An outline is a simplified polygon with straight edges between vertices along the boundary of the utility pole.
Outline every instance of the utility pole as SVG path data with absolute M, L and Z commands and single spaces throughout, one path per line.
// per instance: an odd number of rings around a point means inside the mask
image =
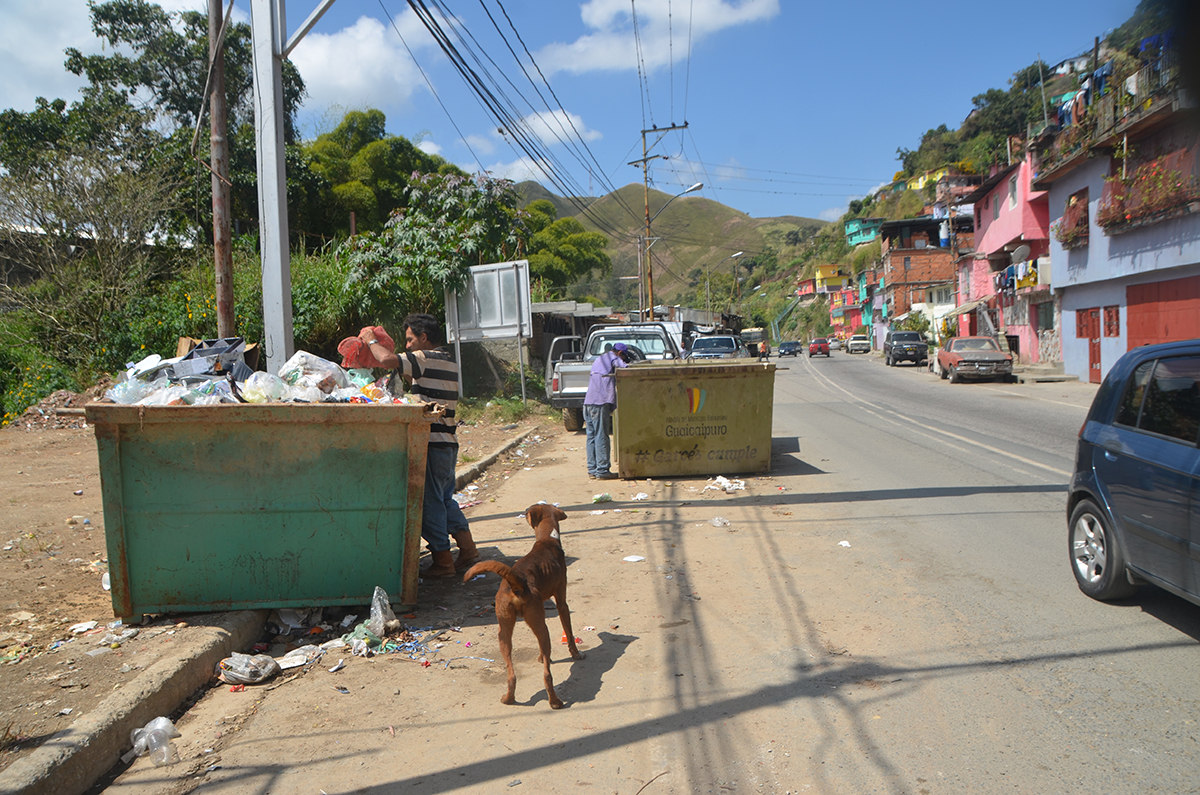
M 645 219 L 645 229 L 644 242 L 639 248 L 639 276 L 644 269 L 646 284 L 646 300 L 650 314 L 649 320 L 654 320 L 654 304 L 652 267 L 649 251 L 651 244 L 650 226 L 651 221 L 648 192 L 648 162 L 659 157 L 666 159 L 665 155 L 649 156 L 648 152 L 670 131 L 686 129 L 688 126 L 686 122 L 681 125 L 673 125 L 662 128 L 653 127 L 649 130 L 641 130 L 643 149 L 643 157 L 639 160 L 632 161 L 628 165 L 640 165 L 643 171 Z M 647 145 L 647 133 L 659 133 L 658 137 L 651 145 Z
M 218 338 L 237 336 L 233 296 L 230 214 L 229 165 L 227 137 L 227 114 L 224 69 L 223 23 L 222 0 L 208 0 L 208 35 L 211 67 L 210 126 L 213 241 Z

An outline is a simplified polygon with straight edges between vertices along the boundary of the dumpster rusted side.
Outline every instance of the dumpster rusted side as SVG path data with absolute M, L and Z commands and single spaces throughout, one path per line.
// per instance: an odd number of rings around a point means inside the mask
M 415 605 L 419 547 L 429 421 L 420 407 L 347 404 L 144 407 L 94 404 L 87 406 L 88 421 L 94 425 L 98 447 L 114 611 L 118 615 L 369 603 L 375 585 L 382 586 L 396 603 Z
M 690 364 L 668 363 L 630 367 L 616 371 L 617 409 L 614 415 L 614 445 L 617 452 L 617 471 L 622 478 L 757 473 L 770 472 L 774 377 L 775 364 L 732 360 Z

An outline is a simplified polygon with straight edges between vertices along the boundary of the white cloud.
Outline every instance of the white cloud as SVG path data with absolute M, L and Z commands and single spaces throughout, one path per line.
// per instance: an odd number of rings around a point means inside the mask
M 522 120 L 527 129 L 535 135 L 543 145 L 549 146 L 573 140 L 577 137 L 586 142 L 596 141 L 602 137 L 602 133 L 587 128 L 578 114 L 561 111 L 546 111 L 527 115 Z
M 848 203 L 838 207 L 831 207 L 821 211 L 818 215 L 819 219 L 829 222 L 839 220 L 848 210 Z
M 57 2 L 19 3 L 5 4 L 0 32 L 0 74 L 5 76 L 0 82 L 0 108 L 13 108 L 25 111 L 33 109 L 36 97 L 57 98 L 73 101 L 78 98 L 78 89 L 86 84 L 86 80 L 69 73 L 63 67 L 65 47 L 75 47 L 85 53 L 100 52 L 100 41 L 91 33 L 88 9 L 84 0 L 57 0 Z
M 494 138 L 473 134 L 465 136 L 465 142 L 469 148 L 477 154 L 483 156 L 492 155 L 495 151 L 496 147 Z
M 536 162 L 526 157 L 521 157 L 514 161 L 504 162 L 498 162 L 487 166 L 484 170 L 491 173 L 495 177 L 505 178 L 518 182 L 528 180 L 542 181 L 547 179 L 546 175 Z
M 432 155 L 440 155 L 444 149 L 441 146 L 429 140 L 422 140 L 416 144 L 416 147 L 427 154 Z
M 704 39 L 726 28 L 768 20 L 779 13 L 779 0 L 693 0 L 687 7 L 692 11 L 690 20 L 681 12 L 682 4 L 663 0 L 643 0 L 635 6 L 643 61 L 648 72 L 667 65 L 673 52 L 677 62 L 687 58 L 686 31 L 690 28 L 692 48 Z M 628 0 L 590 0 L 581 7 L 581 19 L 592 32 L 569 43 L 555 43 L 542 48 L 536 57 L 546 73 L 562 71 L 581 73 L 597 70 L 624 70 L 637 68 L 637 53 L 633 29 L 632 7 Z
M 331 34 L 311 32 L 292 51 L 290 58 L 299 70 L 308 89 L 307 106 L 311 108 L 334 104 L 389 109 L 404 104 L 424 81 L 395 32 L 378 20 L 363 16 L 353 25 Z M 420 23 L 409 11 L 396 20 L 407 41 L 427 41 L 429 37 L 412 26 Z

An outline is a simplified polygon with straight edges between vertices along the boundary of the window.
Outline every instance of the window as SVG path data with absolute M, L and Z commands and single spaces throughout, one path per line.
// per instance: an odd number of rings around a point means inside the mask
M 1131 427 L 1137 427 L 1137 422 L 1150 372 L 1155 362 L 1151 361 L 1139 365 L 1128 384 L 1115 418 L 1114 423 Z
M 1044 331 L 1052 331 L 1054 328 L 1054 305 L 1052 301 L 1035 304 L 1034 307 L 1036 314 L 1036 330 L 1039 334 Z
M 1200 427 L 1200 357 L 1180 357 L 1159 360 L 1145 392 L 1145 399 L 1138 425 L 1139 429 L 1195 444 Z
M 997 220 L 999 216 L 1001 203 L 999 194 L 993 197 L 997 200 L 992 203 L 992 221 Z
M 1017 204 L 1017 192 L 1018 176 L 1015 174 L 1010 177 L 1008 185 L 1008 205 L 1009 209 L 1014 209 Z
M 1107 306 L 1103 308 L 1104 318 L 1104 324 L 1103 335 L 1106 337 L 1120 337 L 1120 306 Z
M 903 265 L 906 272 L 910 268 L 911 262 L 911 257 L 904 257 Z

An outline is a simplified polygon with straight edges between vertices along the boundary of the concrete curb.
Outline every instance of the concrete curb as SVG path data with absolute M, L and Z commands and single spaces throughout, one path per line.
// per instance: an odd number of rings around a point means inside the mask
M 505 453 L 514 448 L 535 432 L 536 427 L 519 435 L 505 444 L 500 448 L 479 461 L 456 471 L 455 489 L 459 490 L 482 474 Z
M 76 720 L 70 727 L 52 736 L 30 755 L 16 762 L 0 775 L 0 795 L 81 795 L 116 764 L 121 754 L 128 749 L 130 732 L 159 716 L 168 715 L 211 678 L 218 662 L 234 651 L 248 648 L 260 635 L 268 614 L 265 610 L 232 612 L 213 616 L 214 626 L 190 628 L 188 646 L 174 655 L 160 660 L 102 702 L 90 713 Z

